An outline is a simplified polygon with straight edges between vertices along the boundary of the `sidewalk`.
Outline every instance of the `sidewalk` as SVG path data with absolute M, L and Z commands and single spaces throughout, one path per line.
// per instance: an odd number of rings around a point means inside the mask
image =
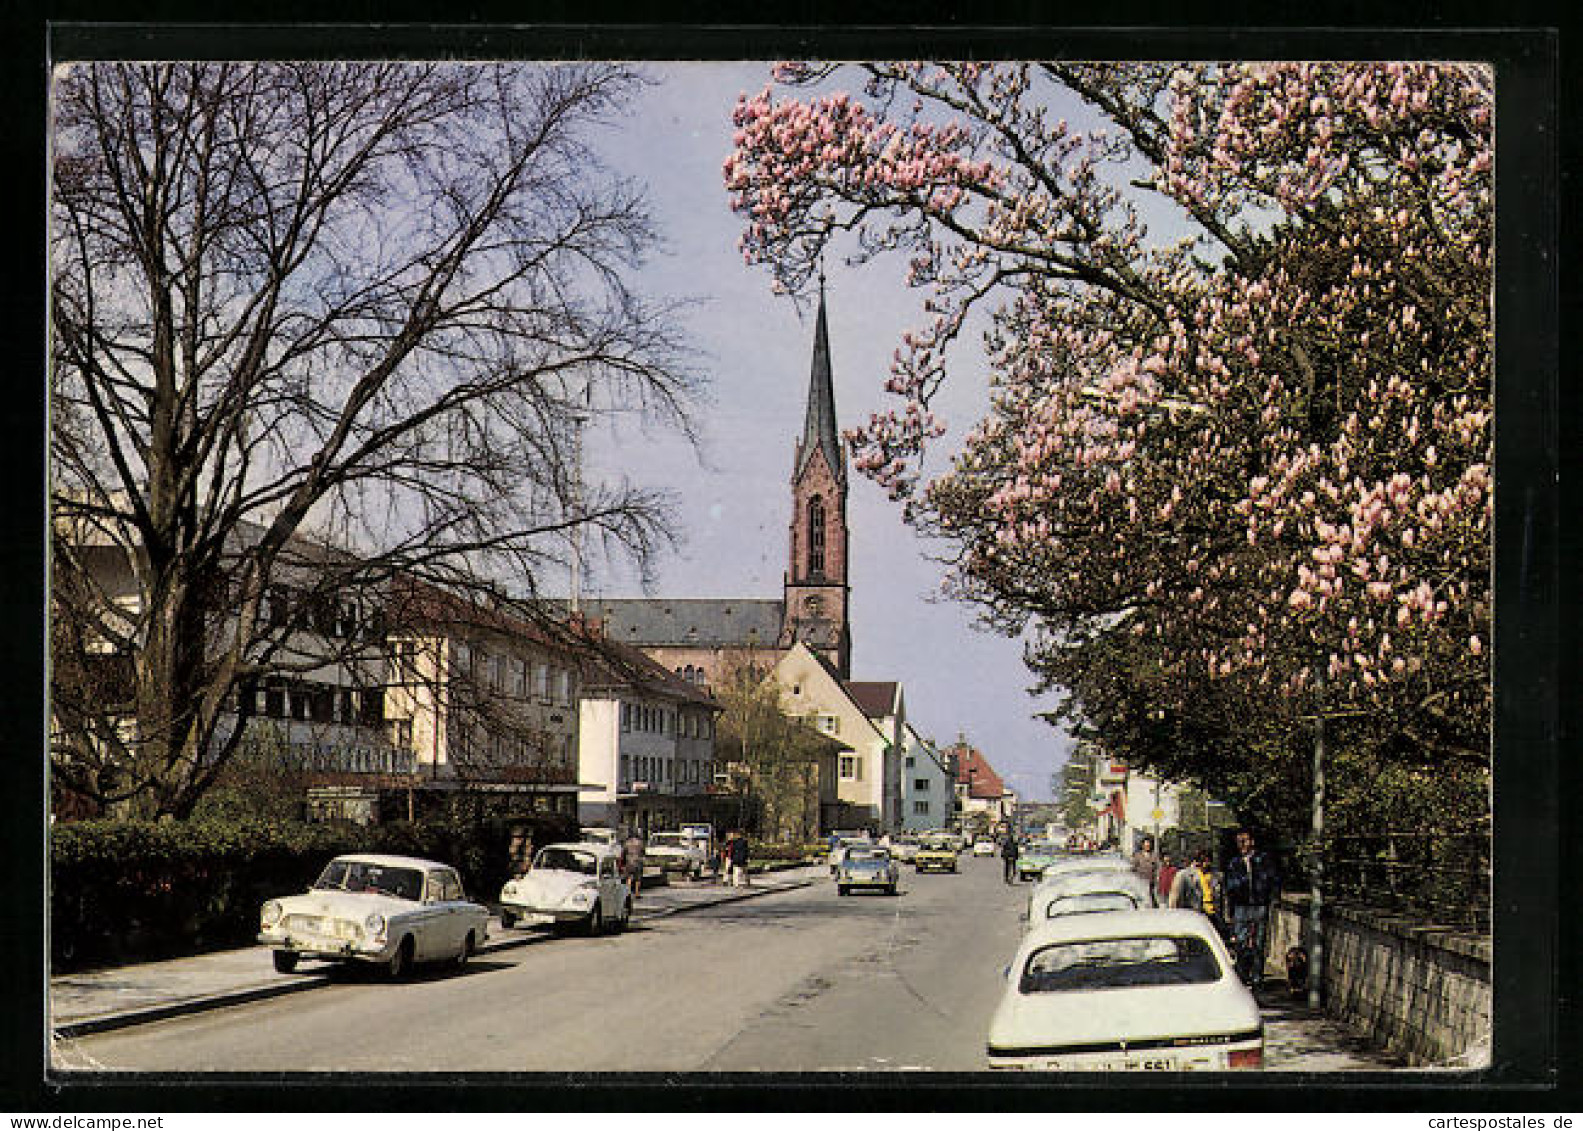
M 256 946 L 175 959 L 52 977 L 48 999 L 54 1033 L 60 1037 L 78 1036 L 316 988 L 328 984 L 333 967 L 327 965 L 288 975 L 274 972 L 268 947 Z M 804 887 L 826 872 L 821 866 L 805 866 L 752 876 L 752 886 L 741 890 L 710 882 L 681 882 L 642 889 L 635 903 L 632 921 L 640 923 L 707 907 Z M 536 944 L 555 936 L 541 929 L 503 929 L 497 918 L 491 920 L 488 939 L 480 955 Z
M 1293 998 L 1283 981 L 1268 981 L 1256 994 L 1265 1025 L 1265 1067 L 1273 1071 L 1328 1072 L 1333 1071 L 1389 1071 L 1407 1067 L 1403 1060 L 1372 1046 L 1366 1038 L 1352 1031 L 1342 1022 L 1308 1006 L 1305 999 Z

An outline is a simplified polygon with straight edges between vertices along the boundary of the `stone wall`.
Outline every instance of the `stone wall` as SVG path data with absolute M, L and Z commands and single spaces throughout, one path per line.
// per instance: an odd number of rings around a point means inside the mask
M 1329 905 L 1324 909 L 1323 1010 L 1379 1045 L 1421 1067 L 1480 1068 L 1489 1064 L 1492 1017 L 1490 938 L 1432 926 L 1374 910 Z M 1268 950 L 1271 976 L 1284 976 L 1284 955 L 1291 945 L 1306 945 L 1309 896 L 1287 894 L 1274 911 Z

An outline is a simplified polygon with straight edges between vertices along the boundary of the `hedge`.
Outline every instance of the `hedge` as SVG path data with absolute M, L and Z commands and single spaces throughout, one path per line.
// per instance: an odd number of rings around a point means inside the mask
M 307 889 L 332 855 L 350 852 L 376 852 L 418 856 L 455 865 L 471 899 L 491 901 L 510 872 L 508 853 L 511 826 L 529 825 L 535 844 L 566 837 L 574 827 L 566 819 L 538 818 L 494 818 L 470 824 L 397 822 L 365 827 L 265 820 L 164 822 L 98 821 L 57 824 L 50 832 L 51 954 L 56 972 L 161 958 L 244 945 L 255 939 L 259 906 L 269 898 Z

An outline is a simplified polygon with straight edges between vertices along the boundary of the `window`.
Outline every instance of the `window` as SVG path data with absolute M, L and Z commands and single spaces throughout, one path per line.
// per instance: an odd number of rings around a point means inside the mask
M 494 690 L 503 691 L 506 687 L 506 674 L 507 658 L 503 655 L 494 655 L 493 660 L 491 678 L 491 685 Z
M 624 784 L 631 781 L 631 757 L 628 755 L 621 755 L 619 761 L 619 781 Z
M 861 759 L 854 755 L 841 755 L 839 764 L 840 776 L 843 780 L 862 781 L 861 766 Z
M 809 501 L 807 515 L 808 541 L 808 575 L 821 578 L 825 570 L 825 518 L 822 497 L 815 494 Z
M 541 699 L 549 699 L 549 668 L 547 664 L 535 664 L 535 693 Z
M 928 792 L 930 789 L 930 780 L 927 778 L 918 778 L 914 780 L 914 788 L 916 792 Z
M 633 726 L 633 706 L 629 703 L 623 703 L 621 710 L 621 727 L 623 731 L 631 731 Z
M 520 658 L 513 658 L 512 663 L 512 690 L 517 697 L 524 699 L 527 695 L 527 662 Z
M 928 815 L 930 811 L 930 803 L 926 800 L 915 800 L 913 806 L 913 811 L 914 815 Z
M 1192 936 L 1145 936 L 1132 938 L 1089 940 L 1058 944 L 1041 949 L 1029 957 L 1020 977 L 1020 990 L 1023 994 L 1160 985 L 1205 984 L 1219 980 L 1223 972 L 1205 940 Z

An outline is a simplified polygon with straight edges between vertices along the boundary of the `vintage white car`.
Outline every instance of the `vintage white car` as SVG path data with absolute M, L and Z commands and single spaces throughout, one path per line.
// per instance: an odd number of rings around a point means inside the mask
M 1127 860 L 1114 855 L 1091 855 L 1060 861 L 1046 868 L 1040 879 L 1030 891 L 1025 917 L 1033 919 L 1033 903 L 1044 892 L 1054 885 L 1069 886 L 1075 882 L 1091 887 L 1112 882 L 1125 882 L 1126 877 L 1136 878 L 1146 889 L 1146 884 Z
M 546 846 L 538 851 L 528 872 L 505 883 L 500 896 L 502 926 L 509 928 L 519 923 L 526 925 L 579 925 L 587 935 L 597 935 L 608 929 L 621 932 L 629 923 L 632 910 L 631 890 L 619 867 L 621 857 L 619 849 L 586 843 L 561 843 Z
M 1147 881 L 1130 870 L 1124 871 L 1110 871 L 1070 873 L 1037 886 L 1030 896 L 1027 913 L 1029 929 L 1044 921 L 1064 915 L 1113 911 L 1149 909 L 1154 903 Z
M 650 835 L 646 843 L 644 853 L 645 864 L 668 873 L 682 873 L 690 879 L 697 879 L 709 864 L 708 842 L 680 832 L 655 832 Z
M 1260 1068 L 1263 1063 L 1264 1029 L 1257 1003 L 1236 975 L 1234 965 L 1214 926 L 1198 912 L 1182 910 L 1137 911 L 1065 916 L 1039 923 L 1026 934 L 1007 973 L 1007 988 L 991 1020 L 985 1048 L 990 1069 L 1136 1071 L 1176 1071 Z
M 300 958 L 382 965 L 392 979 L 403 978 L 417 962 L 447 960 L 463 965 L 486 941 L 489 910 L 466 899 L 457 871 L 448 865 L 410 857 L 379 855 L 346 855 L 331 860 L 307 893 L 268 900 L 261 908 L 258 941 L 273 948 L 274 969 L 285 974 L 295 970 Z
M 831 834 L 833 843 L 826 859 L 833 879 L 836 875 L 847 848 L 854 845 L 870 845 L 874 843 L 866 832 L 837 832 Z
M 855 843 L 845 848 L 836 871 L 837 892 L 844 897 L 857 888 L 873 888 L 881 890 L 890 895 L 896 895 L 900 869 L 887 848 L 865 843 Z
M 987 839 L 978 839 L 973 843 L 971 853 L 974 857 L 991 856 L 997 854 L 998 848 L 994 841 Z

